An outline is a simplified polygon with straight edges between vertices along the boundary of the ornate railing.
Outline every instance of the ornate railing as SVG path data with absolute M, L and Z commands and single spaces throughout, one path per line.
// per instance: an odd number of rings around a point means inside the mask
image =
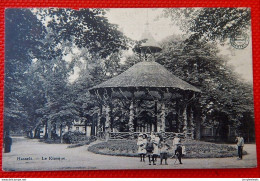
M 139 134 L 140 133 L 133 132 L 135 133 L 127 132 L 110 132 L 109 135 L 109 139 L 137 139 L 137 138 Z
M 109 139 L 115 140 L 116 138 L 117 140 L 124 139 L 137 139 L 139 134 L 142 132 L 132 132 L 134 133 L 128 132 L 110 132 L 109 135 Z M 178 133 L 168 132 L 164 132 L 166 133 L 161 133 L 163 138 L 169 139 L 173 139 L 176 136 L 178 136 L 183 139 L 191 139 L 191 133 L 187 133 L 185 137 L 185 134 L 183 133 Z M 141 133 L 149 135 L 151 133 L 149 132 L 145 133 L 143 132 Z

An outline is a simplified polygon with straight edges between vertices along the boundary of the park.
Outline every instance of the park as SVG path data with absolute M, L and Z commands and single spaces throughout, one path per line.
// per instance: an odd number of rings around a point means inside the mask
M 126 30 L 113 23 L 113 13 L 120 14 L 121 10 L 89 9 L 72 10 L 51 8 L 49 9 L 7 9 L 6 14 L 6 37 L 4 134 L 6 140 L 11 137 L 13 141 L 11 150 L 3 155 L 3 169 L 8 170 L 58 170 L 81 169 L 126 169 L 151 168 L 148 164 L 138 162 L 137 143 L 138 135 L 143 134 L 150 135 L 157 134 L 171 146 L 168 157 L 172 157 L 174 152 L 172 142 L 175 137 L 179 137 L 188 150 L 182 165 L 176 164 L 174 158 L 170 159 L 168 167 L 159 165 L 152 167 L 157 169 L 190 168 L 240 168 L 256 166 L 256 155 L 252 80 L 245 80 L 245 76 L 230 61 L 239 61 L 239 56 L 231 55 L 234 51 L 239 55 L 241 51 L 250 52 L 248 44 L 240 49 L 235 49 L 234 42 L 224 44 L 228 40 L 232 41 L 235 33 L 240 33 L 250 26 L 246 20 L 242 26 L 235 23 L 229 16 L 236 20 L 243 13 L 245 19 L 250 17 L 249 9 L 211 8 L 191 8 L 186 18 L 186 31 L 178 22 L 183 20 L 175 15 L 188 13 L 182 8 L 154 10 L 157 20 L 162 14 L 177 24 L 167 27 L 175 30 L 177 25 L 181 34 L 170 33 L 159 41 L 154 38 L 164 31 L 155 32 L 154 21 L 148 19 L 152 10 L 147 9 L 145 13 L 137 9 L 133 13 L 139 13 L 146 21 L 139 32 L 140 38 L 130 38 Z M 211 28 L 203 30 L 205 21 L 213 21 L 206 18 L 208 14 L 215 15 L 227 13 L 225 23 L 236 28 L 236 32 L 219 33 L 223 28 L 223 19 L 216 19 Z M 244 160 L 236 160 L 237 154 L 235 139 L 239 134 L 243 136 L 245 143 Z M 248 56 L 245 64 L 252 61 Z M 228 59 L 225 51 L 231 52 Z M 249 67 L 247 72 L 253 71 Z

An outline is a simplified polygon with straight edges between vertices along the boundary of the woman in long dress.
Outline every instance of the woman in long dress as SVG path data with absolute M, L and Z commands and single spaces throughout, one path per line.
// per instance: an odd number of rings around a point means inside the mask
M 140 156 L 140 161 L 143 162 L 141 161 L 145 162 L 146 148 L 146 141 L 147 143 L 145 136 L 146 135 L 140 134 L 139 134 L 137 143 L 138 147 L 138 153 Z

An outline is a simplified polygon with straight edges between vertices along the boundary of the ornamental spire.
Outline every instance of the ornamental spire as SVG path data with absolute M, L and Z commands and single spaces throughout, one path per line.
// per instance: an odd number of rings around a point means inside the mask
M 142 34 L 141 39 L 141 43 L 132 50 L 139 54 L 141 59 L 144 61 L 154 61 L 154 54 L 159 52 L 162 50 L 159 45 L 155 40 L 151 33 L 150 34 L 149 27 L 150 23 L 149 25 L 148 12 L 148 8 L 147 10 L 145 28 L 143 33 Z

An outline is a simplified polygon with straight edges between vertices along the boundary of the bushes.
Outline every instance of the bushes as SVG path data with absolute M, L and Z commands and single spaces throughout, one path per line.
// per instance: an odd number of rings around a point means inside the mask
M 74 132 L 68 131 L 70 132 L 65 133 L 63 136 L 64 143 L 71 144 L 73 144 L 85 141 L 86 139 L 86 135 L 84 133 L 80 132 Z
M 237 149 L 234 147 L 226 145 L 221 144 L 217 144 L 205 142 L 190 140 L 183 142 L 183 145 L 185 145 L 187 154 L 184 156 L 187 158 L 213 158 L 230 157 L 237 156 Z M 111 155 L 116 156 L 138 156 L 138 152 L 137 154 L 138 147 L 135 140 L 109 140 L 108 142 L 104 142 L 93 145 L 88 148 L 89 151 L 99 154 Z M 172 156 L 174 152 L 172 146 L 169 152 L 169 156 Z M 169 140 L 169 144 L 172 145 L 172 144 Z M 246 152 L 243 153 L 246 154 Z
M 93 142 L 97 140 L 98 139 L 94 136 L 90 136 L 92 137 L 88 138 L 84 141 L 76 144 L 70 145 L 66 148 L 74 148 L 86 145 L 88 145 Z

